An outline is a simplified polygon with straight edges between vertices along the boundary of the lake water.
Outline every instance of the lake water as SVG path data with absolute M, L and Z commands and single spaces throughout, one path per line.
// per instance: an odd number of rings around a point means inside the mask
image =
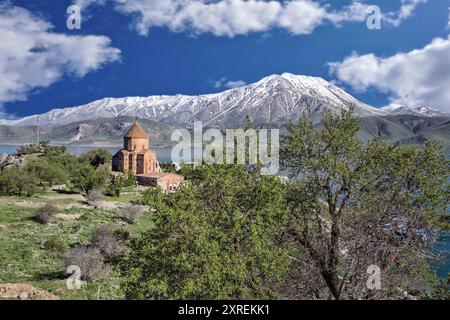
M 110 147 L 88 146 L 67 146 L 67 150 L 72 154 L 78 156 L 91 150 L 100 148 L 108 151 L 113 155 L 119 151 L 122 147 Z M 166 147 L 162 148 L 155 147 L 152 149 L 156 151 L 158 162 L 171 162 L 171 153 L 172 149 L 170 147 Z M 5 154 L 12 154 L 16 151 L 19 146 L 17 145 L 0 145 L 0 155 Z
M 446 278 L 448 273 L 450 272 L 450 262 L 448 259 L 448 255 L 450 251 L 450 234 L 448 233 L 443 236 L 439 242 L 434 248 L 447 255 L 447 260 L 435 264 L 437 271 L 438 275 L 442 278 Z M 120 147 L 88 147 L 72 146 L 68 146 L 67 150 L 71 153 L 78 156 L 83 153 L 87 152 L 94 149 L 102 148 L 107 150 L 113 154 L 120 150 Z M 171 152 L 172 150 L 169 146 L 164 148 L 153 148 L 156 152 L 158 161 L 163 162 L 171 162 Z M 0 155 L 5 154 L 13 154 L 19 146 L 15 145 L 0 145 Z

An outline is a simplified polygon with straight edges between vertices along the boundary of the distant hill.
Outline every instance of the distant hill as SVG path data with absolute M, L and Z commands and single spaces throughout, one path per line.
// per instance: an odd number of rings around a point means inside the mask
M 435 140 L 446 146 L 450 146 L 450 117 L 427 117 L 415 115 L 398 115 L 394 116 L 372 117 L 366 117 L 361 119 L 361 128 L 359 136 L 365 142 L 374 137 L 379 137 L 394 142 L 398 142 L 412 144 L 422 144 L 427 140 Z
M 134 123 L 135 118 L 129 117 L 116 117 L 118 118 L 99 119 L 77 122 L 56 127 L 40 127 L 40 140 L 50 140 L 52 143 L 78 145 L 121 145 L 123 142 L 123 136 L 128 128 Z M 5 143 L 16 144 L 35 142 L 38 134 L 38 130 L 36 126 L 14 126 L 0 125 L 0 141 L 4 141 Z M 151 136 L 152 145 L 157 146 L 161 144 L 166 144 L 170 139 L 172 131 L 171 127 L 166 125 L 143 119 L 138 121 Z

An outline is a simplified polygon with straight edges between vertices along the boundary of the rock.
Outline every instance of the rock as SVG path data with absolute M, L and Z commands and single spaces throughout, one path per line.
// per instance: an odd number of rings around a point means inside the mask
M 30 295 L 26 292 L 20 292 L 19 295 L 19 299 L 22 300 L 28 300 L 29 296 Z
M 6 155 L 6 157 L 4 157 L 4 155 L 1 156 L 0 161 L 0 171 L 5 170 L 12 166 L 16 165 L 23 166 L 29 160 L 27 159 L 36 158 L 37 158 L 43 155 L 41 154 L 31 154 L 29 155 Z
M 0 299 L 9 299 L 32 300 L 59 300 L 58 297 L 44 290 L 38 289 L 29 284 L 19 283 L 14 284 L 0 284 Z

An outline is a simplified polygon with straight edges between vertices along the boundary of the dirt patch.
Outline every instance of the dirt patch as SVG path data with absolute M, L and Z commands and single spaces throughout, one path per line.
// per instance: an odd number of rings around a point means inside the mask
M 32 300 L 59 300 L 58 297 L 46 291 L 36 288 L 31 285 L 27 284 L 18 283 L 16 284 L 0 284 L 0 299 L 9 299 Z

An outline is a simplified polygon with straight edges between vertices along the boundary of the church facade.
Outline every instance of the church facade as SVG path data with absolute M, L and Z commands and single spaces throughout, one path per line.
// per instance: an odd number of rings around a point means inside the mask
M 131 172 L 135 175 L 144 175 L 152 173 L 160 173 L 162 172 L 158 162 L 154 151 L 149 148 L 149 136 L 141 126 L 136 121 L 124 137 L 124 148 L 115 155 L 113 156 L 112 167 L 113 171 L 120 172 Z
M 137 120 L 124 136 L 124 144 L 123 149 L 118 152 L 113 156 L 112 163 L 112 171 L 122 173 L 131 172 L 136 176 L 139 184 L 147 186 L 160 187 L 167 192 L 175 191 L 180 185 L 184 183 L 184 177 L 177 174 L 169 173 L 163 173 L 154 151 L 150 147 L 150 137 L 140 125 Z

